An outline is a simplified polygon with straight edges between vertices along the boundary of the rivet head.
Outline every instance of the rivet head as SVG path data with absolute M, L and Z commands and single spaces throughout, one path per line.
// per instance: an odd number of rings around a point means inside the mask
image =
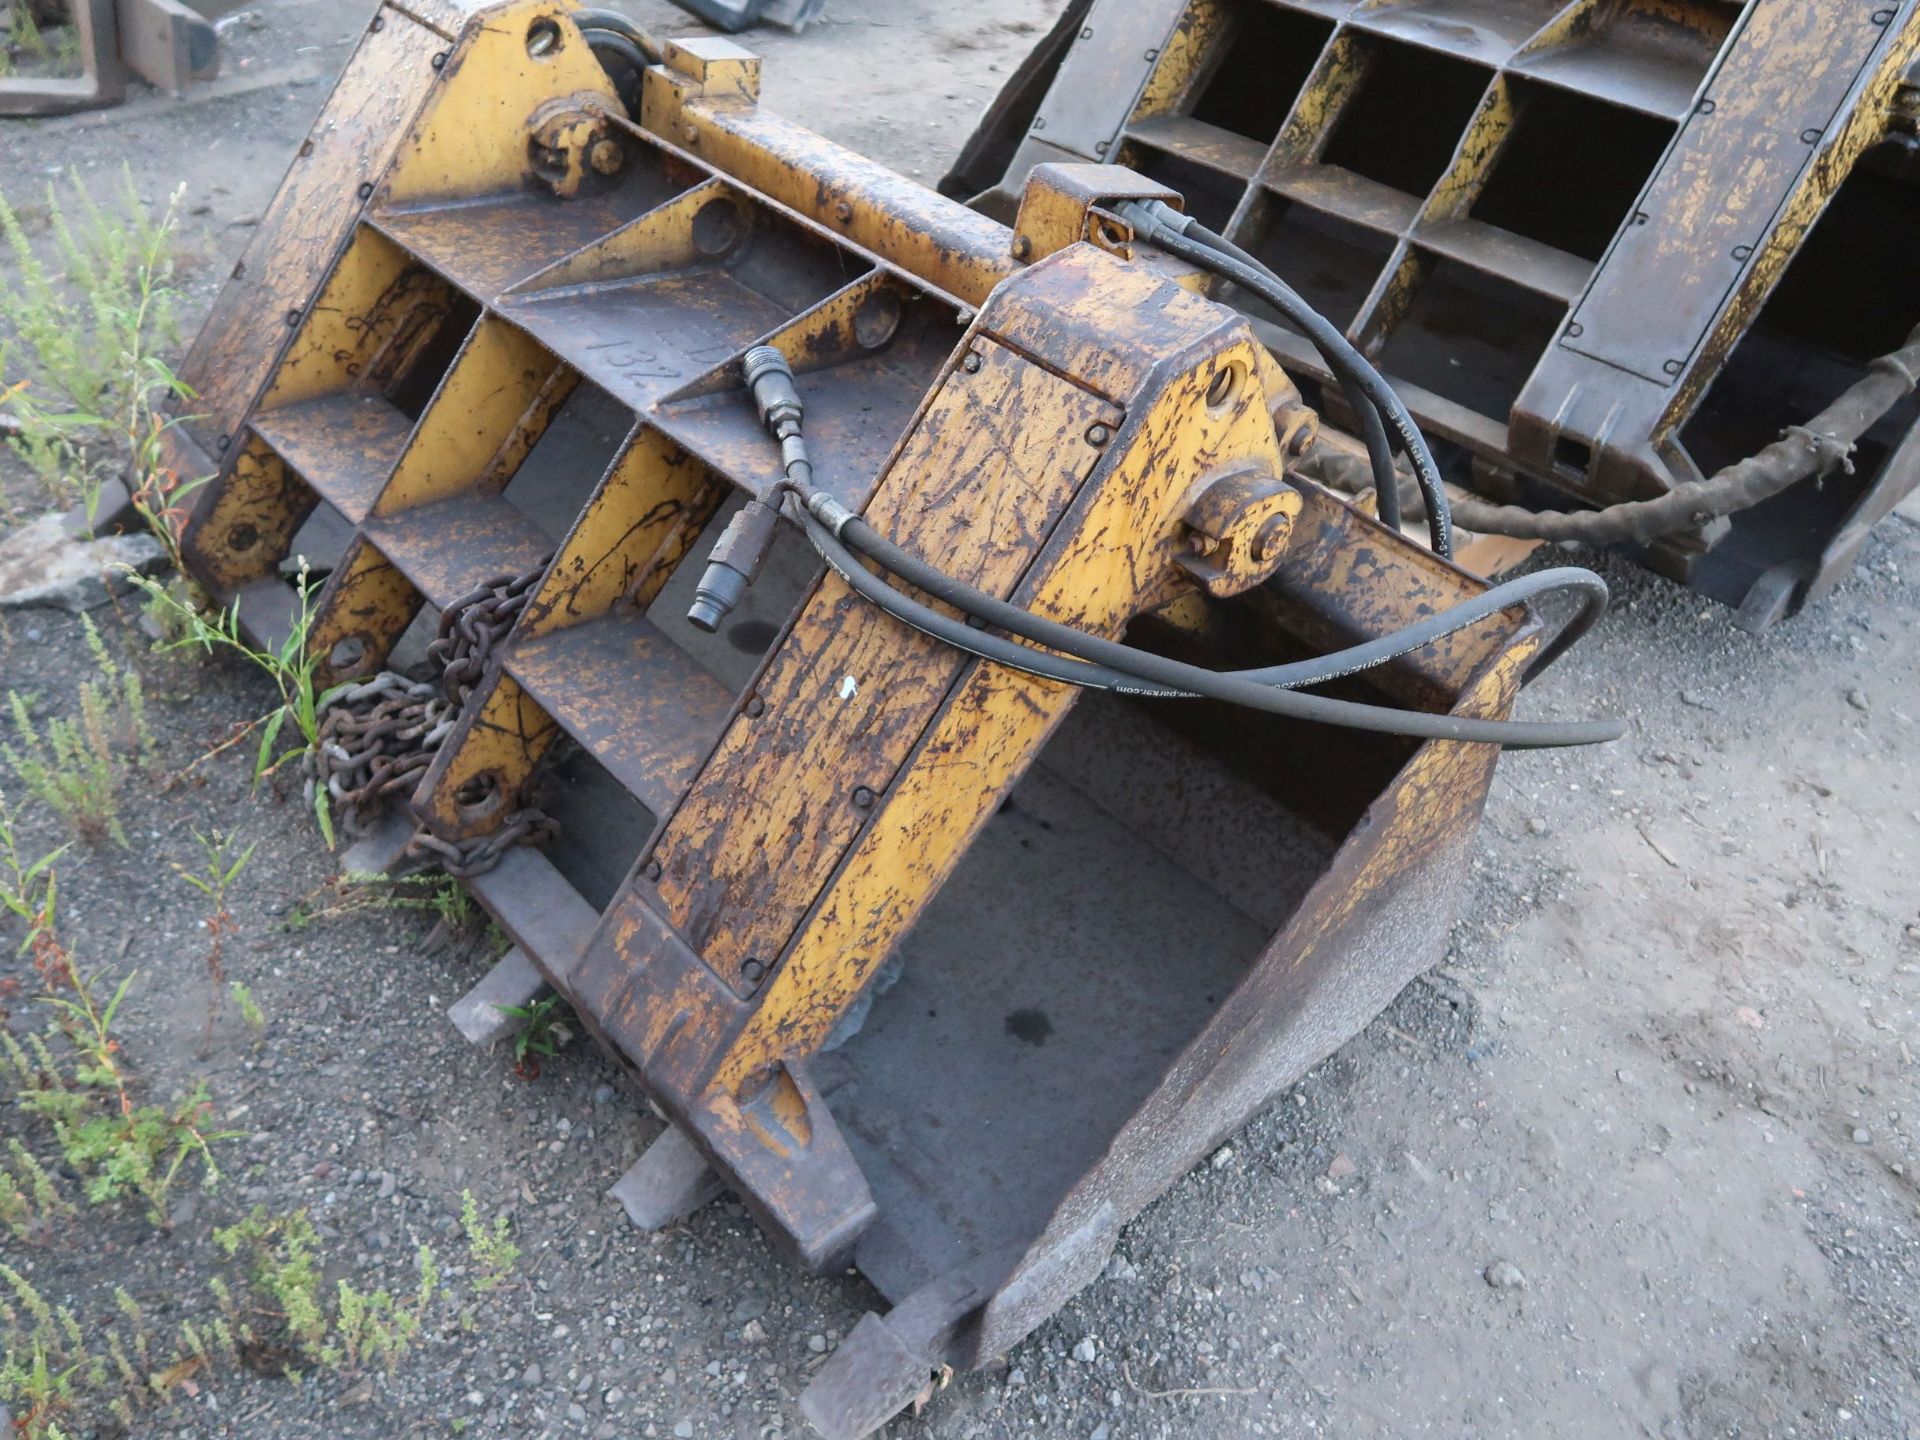
M 1584 334 L 1584 326 L 1577 322 L 1567 324 L 1566 335 L 1570 338 L 1577 338 Z
M 749 983 L 758 983 L 766 973 L 766 967 L 760 959 L 753 957 L 749 957 L 741 963 L 741 974 L 743 979 Z
M 232 527 L 227 536 L 228 548 L 237 551 L 243 551 L 253 548 L 259 541 L 258 529 L 250 523 L 243 522 Z
M 449 57 L 448 52 L 439 52 L 432 57 L 431 64 L 436 71 L 444 69 Z
M 977 373 L 982 367 L 982 357 L 976 353 L 970 353 L 964 358 L 962 367 L 965 372 L 970 374 Z
M 1819 128 L 1810 128 L 1803 131 L 1800 136 L 1802 142 L 1808 144 L 1815 144 L 1821 137 L 1823 133 Z
M 377 33 L 383 30 L 385 25 L 384 17 L 380 16 L 376 16 L 371 22 L 369 27 L 372 32 Z
M 230 434 L 222 434 L 218 439 L 218 449 L 223 452 L 230 448 L 232 437 Z
M 1663 363 L 1663 371 L 1670 375 L 1679 375 L 1684 367 L 1683 362 L 1677 359 L 1669 359 Z
M 357 193 L 361 199 L 366 199 L 371 197 L 374 191 L 374 186 L 372 182 L 362 182 L 357 189 Z
M 875 801 L 875 794 L 871 789 L 865 786 L 860 786 L 855 788 L 852 795 L 852 802 L 856 808 L 863 810 L 871 809 Z
M 842 223 L 850 222 L 853 217 L 854 209 L 850 202 L 841 199 L 834 207 L 835 218 Z
M 290 309 L 286 312 L 285 321 L 290 328 L 296 326 L 300 323 L 301 312 L 297 309 Z
M 1110 142 L 1104 140 L 1096 143 L 1095 148 L 1097 154 L 1102 156 L 1106 155 L 1110 147 Z
M 697 144 L 699 139 L 699 131 L 695 125 L 688 124 L 683 127 L 683 137 L 689 145 Z
M 649 860 L 643 867 L 643 876 L 650 881 L 656 881 L 662 876 L 662 864 L 657 860 Z
M 1016 259 L 1025 260 L 1031 256 L 1033 248 L 1031 237 L 1020 235 L 1014 239 L 1011 252 Z
M 1111 433 L 1107 425 L 1095 423 L 1085 433 L 1085 440 L 1091 445 L 1097 447 L 1104 446 L 1110 439 Z
M 1044 129 L 1046 122 L 1044 117 L 1037 116 L 1032 123 L 1032 130 L 1039 131 Z
M 750 718 L 758 718 L 764 714 L 765 708 L 764 700 L 756 696 L 749 699 L 744 707 L 744 713 Z

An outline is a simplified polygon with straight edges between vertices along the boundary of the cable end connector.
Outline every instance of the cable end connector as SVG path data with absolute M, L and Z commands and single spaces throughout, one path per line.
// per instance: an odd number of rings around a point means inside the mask
M 691 625 L 707 634 L 715 632 L 738 603 L 759 572 L 772 545 L 780 519 L 777 508 L 755 499 L 746 504 L 731 520 L 711 552 L 686 617 Z
M 762 345 L 749 349 L 742 361 L 745 381 L 758 409 L 762 423 L 774 438 L 782 440 L 799 430 L 804 411 L 791 366 L 782 352 L 777 347 Z
M 1115 213 L 1132 227 L 1137 238 L 1153 244 L 1164 234 L 1186 236 L 1194 218 L 1184 214 L 1161 200 L 1127 200 L 1115 207 Z

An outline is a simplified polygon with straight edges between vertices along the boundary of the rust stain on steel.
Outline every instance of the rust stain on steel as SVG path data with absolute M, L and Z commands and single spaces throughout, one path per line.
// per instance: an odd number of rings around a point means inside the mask
M 209 454 L 222 455 L 221 436 L 232 441 L 246 412 L 277 364 L 280 346 L 262 342 L 262 323 L 304 309 L 349 231 L 359 207 L 352 198 L 363 178 L 381 173 L 407 135 L 410 121 L 434 79 L 430 58 L 445 46 L 441 36 L 399 13 L 383 9 L 384 24 L 364 36 L 314 127 L 310 146 L 293 165 L 269 205 L 236 270 L 181 366 L 181 376 L 196 392 L 189 430 Z
M 861 601 L 834 576 L 822 585 L 756 687 L 766 714 L 737 720 L 656 846 L 660 897 L 669 917 L 722 975 L 737 975 L 742 961 L 778 953 L 830 867 L 865 819 L 849 800 L 856 787 L 883 790 L 963 662 L 956 653 L 900 626 Z M 1083 438 L 1092 424 L 1116 422 L 1106 405 L 1070 383 L 1022 362 L 998 344 L 976 336 L 977 371 L 952 370 L 877 494 L 870 512 L 884 532 L 907 535 L 934 563 L 1000 594 L 1012 588 L 1039 537 L 1046 533 L 1099 457 Z M 818 797 L 849 797 L 845 803 L 818 803 Z
M 214 491 L 213 502 L 183 543 L 199 577 L 218 592 L 229 592 L 272 575 L 317 501 L 312 491 L 260 440 L 252 439 L 234 459 L 225 482 Z

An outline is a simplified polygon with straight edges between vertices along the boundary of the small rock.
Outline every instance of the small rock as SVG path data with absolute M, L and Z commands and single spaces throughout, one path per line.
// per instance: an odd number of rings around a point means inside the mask
M 758 1319 L 748 1321 L 741 1329 L 741 1339 L 743 1343 L 754 1344 L 762 1343 L 766 1338 L 766 1331 Z
M 1235 1157 L 1235 1153 L 1232 1145 L 1224 1145 L 1212 1155 L 1210 1162 L 1211 1167 L 1216 1170 L 1224 1168 L 1232 1163 Z
M 623 1388 L 616 1386 L 607 1390 L 604 1395 L 604 1402 L 609 1408 L 616 1407 L 623 1403 L 626 1398 L 626 1393 Z
M 1071 1352 L 1072 1357 L 1075 1361 L 1085 1364 L 1092 1364 L 1096 1358 L 1096 1351 L 1095 1344 L 1091 1337 L 1086 1337 L 1074 1346 Z
M 586 1422 L 587 1416 L 585 1409 L 576 1402 L 570 1402 L 567 1407 L 566 1412 L 568 1420 L 577 1424 Z
M 1629 1069 L 1621 1068 L 1616 1070 L 1616 1079 L 1620 1084 L 1630 1086 L 1635 1083 L 1635 1074 Z
M 1529 833 L 1536 836 L 1545 836 L 1548 832 L 1549 828 L 1546 822 L 1538 817 L 1530 817 L 1525 824 Z
M 1680 694 L 1682 703 L 1692 707 L 1710 710 L 1714 708 L 1709 699 L 1701 692 L 1691 689 L 1683 689 Z
M 1500 1260 L 1489 1265 L 1484 1272 L 1484 1279 L 1489 1286 L 1497 1290 L 1523 1290 L 1528 1288 L 1528 1282 L 1522 1271 L 1510 1261 Z
M 1106 1277 L 1112 1280 L 1124 1282 L 1136 1281 L 1139 1277 L 1139 1273 L 1134 1265 L 1124 1255 L 1114 1254 L 1106 1268 Z
M 1851 1138 L 1853 1143 L 1864 1146 L 1872 1144 L 1872 1132 L 1866 1127 L 1856 1126 L 1851 1130 Z
M 392 1197 L 397 1188 L 397 1181 L 392 1172 L 381 1172 L 378 1189 L 376 1198 L 382 1200 Z
M 1008 1371 L 1006 1383 L 1010 1387 L 1017 1387 L 1024 1386 L 1028 1380 L 1024 1368 L 1014 1367 Z
M 538 1387 L 543 1382 L 544 1374 L 542 1366 L 536 1361 L 529 1364 L 522 1373 L 521 1380 L 522 1387 L 530 1389 Z
M 1337 1153 L 1326 1172 L 1326 1177 L 1337 1184 L 1357 1173 L 1357 1166 L 1343 1150 Z
M 146 533 L 114 534 L 91 540 L 69 536 L 61 516 L 50 515 L 29 523 L 0 540 L 0 607 L 44 607 L 79 612 L 94 608 L 131 589 L 125 570 L 150 575 L 166 568 L 166 553 L 157 539 Z
M 597 1087 L 593 1093 L 593 1103 L 598 1106 L 603 1106 L 611 1102 L 616 1094 L 613 1086 L 603 1083 Z
M 695 1433 L 691 1421 L 683 1420 L 674 1425 L 673 1435 L 680 1440 L 687 1440 Z
M 1868 697 L 1864 691 L 1858 688 L 1852 688 L 1847 691 L 1845 698 L 1850 706 L 1860 712 L 1869 712 L 1870 704 Z
M 1089 1434 L 1089 1440 L 1109 1440 L 1110 1430 L 1108 1423 L 1103 1421 Z
M 810 1352 L 817 1354 L 824 1353 L 827 1348 L 827 1341 L 825 1335 L 817 1333 L 809 1337 L 807 1344 Z

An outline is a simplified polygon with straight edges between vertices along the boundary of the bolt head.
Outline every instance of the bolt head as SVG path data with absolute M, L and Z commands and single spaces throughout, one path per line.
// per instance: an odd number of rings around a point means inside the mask
M 745 714 L 750 718 L 758 718 L 765 713 L 765 702 L 757 696 L 748 700 L 744 708 Z
M 662 864 L 657 860 L 649 860 L 643 868 L 643 876 L 650 881 L 656 881 L 662 876 Z
M 963 370 L 968 374 L 976 373 L 981 369 L 983 361 L 981 356 L 976 353 L 969 353 L 963 361 Z
M 863 810 L 871 809 L 875 801 L 875 794 L 871 789 L 865 786 L 860 786 L 855 789 L 852 796 L 852 802 L 856 808 Z
M 624 152 L 616 141 L 606 136 L 592 143 L 588 153 L 589 164 L 598 173 L 607 177 L 617 173 L 624 161 Z
M 1100 447 L 1108 443 L 1112 433 L 1105 424 L 1094 424 L 1085 432 L 1085 439 L 1091 446 Z

